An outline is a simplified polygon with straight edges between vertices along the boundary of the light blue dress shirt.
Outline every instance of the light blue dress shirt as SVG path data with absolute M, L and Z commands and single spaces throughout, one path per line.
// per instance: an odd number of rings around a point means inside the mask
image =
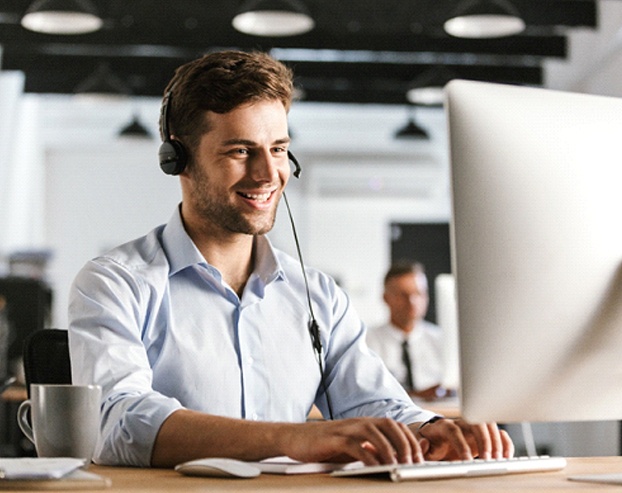
M 319 368 L 308 330 L 309 314 L 300 262 L 273 247 L 265 236 L 255 238 L 256 263 L 241 298 L 224 282 L 219 271 L 207 263 L 185 231 L 178 209 L 169 222 L 143 237 L 123 245 L 87 263 L 78 274 L 71 289 L 69 312 L 69 337 L 74 384 L 100 384 L 103 389 L 102 418 L 95 462 L 103 464 L 149 466 L 154 440 L 163 421 L 177 409 L 188 408 L 220 416 L 269 421 L 304 422 L 314 402 L 326 417 L 328 413 Z M 387 416 L 406 423 L 428 420 L 435 414 L 416 407 L 379 358 L 365 346 L 365 328 L 346 295 L 329 276 L 309 267 L 307 273 L 314 311 L 320 330 L 327 387 L 335 418 L 362 416 Z

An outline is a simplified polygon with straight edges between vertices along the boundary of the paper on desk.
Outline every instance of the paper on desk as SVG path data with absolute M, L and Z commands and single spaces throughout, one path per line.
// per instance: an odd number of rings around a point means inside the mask
M 6 481 L 28 479 L 58 479 L 86 465 L 86 460 L 77 458 L 41 458 L 22 457 L 18 458 L 0 458 L 0 480 Z
M 304 474 L 323 473 L 330 472 L 344 468 L 348 464 L 340 463 L 316 462 L 308 463 L 297 461 L 288 457 L 275 457 L 263 460 L 259 462 L 253 462 L 250 464 L 257 466 L 263 473 L 280 474 Z

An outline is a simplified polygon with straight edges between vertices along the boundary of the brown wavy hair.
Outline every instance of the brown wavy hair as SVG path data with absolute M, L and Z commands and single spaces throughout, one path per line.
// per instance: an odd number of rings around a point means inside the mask
M 257 51 L 246 52 L 232 50 L 210 53 L 178 67 L 164 92 L 164 98 L 170 92 L 168 108 L 168 131 L 183 143 L 191 157 L 203 134 L 209 131 L 209 122 L 205 115 L 207 111 L 224 114 L 243 104 L 268 100 L 280 100 L 288 112 L 291 105 L 293 90 L 293 73 L 289 68 L 266 53 Z M 160 118 L 160 129 L 163 123 Z

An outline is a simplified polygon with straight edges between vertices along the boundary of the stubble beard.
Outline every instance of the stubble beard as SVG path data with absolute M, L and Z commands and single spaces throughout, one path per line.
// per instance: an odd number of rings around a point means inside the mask
M 275 222 L 278 200 L 270 211 L 257 212 L 246 215 L 237 207 L 217 197 L 214 193 L 208 176 L 201 171 L 194 170 L 198 175 L 192 193 L 194 205 L 200 216 L 210 223 L 216 224 L 221 228 L 229 232 L 256 235 L 266 234 L 272 229 Z

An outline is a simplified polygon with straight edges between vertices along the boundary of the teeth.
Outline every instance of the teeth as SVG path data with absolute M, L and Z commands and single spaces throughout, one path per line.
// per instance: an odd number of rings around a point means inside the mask
M 245 197 L 254 200 L 260 201 L 264 201 L 268 200 L 271 194 L 269 191 L 268 193 L 258 194 L 252 194 L 240 193 Z

